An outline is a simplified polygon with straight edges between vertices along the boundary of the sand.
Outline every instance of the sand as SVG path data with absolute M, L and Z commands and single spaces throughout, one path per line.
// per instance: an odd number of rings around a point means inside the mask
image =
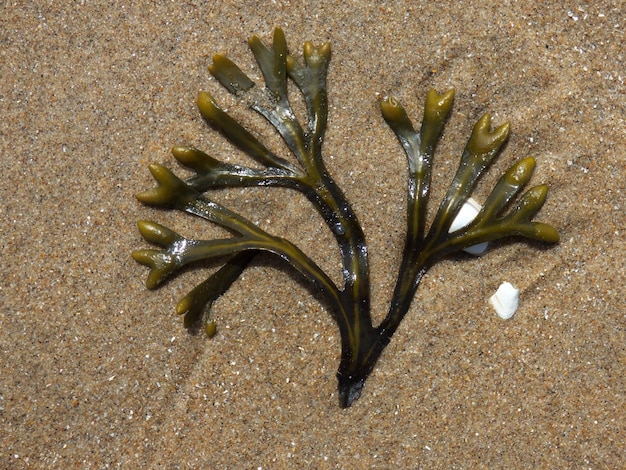
M 460 6 L 407 2 L 304 3 L 276 2 L 64 2 L 4 2 L 0 10 L 0 229 L 2 278 L 0 285 L 0 468 L 616 468 L 623 464 L 625 420 L 626 317 L 625 290 L 626 89 L 623 39 L 626 13 L 622 2 L 506 2 Z M 558 227 L 562 242 L 552 247 L 517 240 L 499 244 L 481 258 L 461 256 L 439 263 L 426 275 L 408 314 L 352 408 L 338 408 L 335 374 L 339 358 L 339 335 L 326 306 L 289 267 L 269 256 L 258 258 L 213 309 L 218 332 L 212 340 L 186 332 L 174 306 L 215 265 L 187 271 L 154 292 L 144 288 L 147 269 L 130 258 L 131 250 L 148 247 L 135 228 L 137 219 L 152 219 L 190 236 L 212 239 L 223 232 L 186 215 L 146 208 L 133 195 L 154 185 L 146 164 L 157 161 L 185 175 L 169 153 L 174 144 L 194 145 L 230 163 L 246 160 L 201 119 L 194 104 L 198 91 L 206 90 L 272 148 L 288 156 L 263 120 L 238 104 L 207 72 L 213 53 L 225 53 L 260 84 L 263 79 L 244 40 L 255 33 L 268 42 L 275 26 L 284 28 L 291 53 L 300 58 L 303 41 L 332 42 L 333 54 L 329 75 L 330 122 L 324 149 L 329 169 L 352 202 L 370 246 L 374 321 L 382 319 L 394 284 L 404 232 L 406 158 L 379 113 L 377 100 L 394 95 L 418 124 L 427 90 L 456 88 L 455 104 L 436 156 L 432 199 L 434 208 L 444 192 L 475 120 L 490 111 L 494 125 L 511 121 L 510 141 L 474 194 L 482 201 L 501 173 L 517 159 L 532 154 L 538 161 L 532 184 L 549 184 L 549 197 L 537 219 Z M 220 201 L 297 244 L 336 279 L 340 278 L 338 252 L 328 231 L 304 199 L 281 190 L 232 190 L 215 195 Z M 487 301 L 505 280 L 520 288 L 520 306 L 511 320 L 500 320 Z

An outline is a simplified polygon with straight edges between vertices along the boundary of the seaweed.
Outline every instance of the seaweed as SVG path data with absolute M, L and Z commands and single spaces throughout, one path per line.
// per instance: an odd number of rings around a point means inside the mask
M 216 326 L 210 318 L 211 304 L 236 281 L 256 254 L 262 251 L 275 254 L 300 272 L 328 301 L 341 338 L 341 358 L 337 374 L 339 405 L 347 408 L 360 396 L 364 383 L 407 312 L 422 278 L 429 268 L 444 257 L 474 245 L 507 237 L 520 237 L 554 244 L 559 238 L 557 231 L 549 225 L 531 220 L 544 204 L 548 189 L 545 185 L 535 186 L 520 196 L 510 211 L 505 210 L 531 178 L 535 165 L 533 157 L 519 160 L 500 178 L 478 214 L 469 224 L 453 230 L 449 229 L 475 187 L 479 178 L 499 153 L 509 133 L 508 123 L 491 130 L 491 117 L 487 113 L 477 121 L 462 154 L 459 166 L 428 230 L 426 230 L 427 207 L 431 185 L 433 154 L 452 106 L 455 90 L 440 94 L 431 89 L 427 95 L 421 127 L 416 131 L 404 108 L 392 97 L 381 99 L 380 108 L 384 119 L 396 135 L 408 159 L 406 237 L 396 284 L 387 315 L 377 327 L 371 323 L 370 278 L 366 240 L 353 208 L 330 174 L 323 160 L 322 146 L 327 125 L 328 107 L 326 77 L 331 54 L 329 42 L 317 47 L 310 42 L 304 43 L 302 63 L 289 54 L 283 30 L 276 27 L 270 47 L 255 36 L 247 42 L 263 74 L 266 87 L 260 88 L 236 65 L 223 55 L 215 55 L 209 70 L 221 85 L 268 121 L 276 129 L 295 159 L 290 161 L 275 154 L 220 107 L 209 93 L 201 91 L 196 102 L 203 118 L 238 148 L 257 162 L 260 168 L 225 163 L 193 147 L 182 146 L 171 149 L 174 157 L 195 174 L 183 180 L 162 165 L 152 163 L 149 168 L 158 186 L 135 196 L 149 206 L 184 211 L 228 229 L 233 236 L 219 239 L 204 240 L 187 238 L 155 222 L 138 221 L 139 230 L 144 239 L 161 248 L 133 251 L 133 259 L 150 268 L 146 284 L 148 289 L 156 288 L 184 267 L 203 260 L 218 260 L 224 265 L 187 294 L 176 306 L 176 312 L 184 315 L 185 327 L 202 324 L 208 336 L 215 334 Z M 207 193 L 215 188 L 276 187 L 288 188 L 303 194 L 323 217 L 339 246 L 344 283 L 340 287 L 310 258 L 291 241 L 270 234 L 242 216 L 210 199 Z M 303 126 L 297 119 L 288 97 L 288 80 L 295 84 L 303 96 L 308 121 Z

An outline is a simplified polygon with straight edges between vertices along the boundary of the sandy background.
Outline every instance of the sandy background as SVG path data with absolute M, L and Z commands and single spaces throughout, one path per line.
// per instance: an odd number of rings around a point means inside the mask
M 0 467 L 5 468 L 539 468 L 618 468 L 625 452 L 625 273 L 626 103 L 624 35 L 626 12 L 623 2 L 504 2 L 437 8 L 426 2 L 351 3 L 277 2 L 268 2 L 86 2 L 3 2 L 0 8 L 0 269 Z M 131 260 L 130 251 L 146 246 L 135 227 L 137 218 L 154 219 L 185 234 L 212 238 L 221 232 L 184 214 L 155 211 L 139 204 L 132 195 L 154 185 L 145 165 L 154 161 L 178 169 L 168 150 L 175 144 L 194 145 L 220 158 L 240 162 L 242 157 L 201 120 L 194 103 L 199 90 L 205 89 L 275 149 L 281 144 L 259 117 L 239 106 L 206 72 L 213 53 L 225 53 L 256 80 L 261 76 L 244 41 L 255 32 L 268 42 L 275 25 L 284 28 L 291 53 L 299 57 L 303 41 L 332 41 L 333 55 L 329 76 L 330 120 L 325 149 L 328 166 L 353 203 L 370 242 L 375 319 L 382 318 L 393 284 L 403 238 L 406 166 L 404 154 L 378 112 L 377 99 L 388 93 L 398 97 L 417 124 L 428 87 L 457 89 L 455 104 L 436 157 L 432 203 L 438 203 L 476 118 L 491 111 L 494 125 L 511 120 L 512 130 L 508 145 L 475 194 L 480 200 L 514 159 L 533 154 L 538 163 L 533 182 L 550 184 L 550 196 L 538 219 L 557 226 L 563 239 L 556 248 L 509 242 L 481 259 L 460 258 L 440 263 L 427 274 L 410 312 L 367 383 L 362 398 L 348 411 L 337 406 L 335 373 L 339 357 L 339 335 L 325 308 L 292 271 L 270 257 L 261 257 L 214 307 L 218 333 L 212 340 L 188 334 L 173 312 L 176 302 L 206 273 L 188 271 L 153 293 L 143 287 L 148 270 Z M 278 235 L 288 236 L 338 279 L 338 253 L 320 219 L 303 199 L 281 191 L 236 191 L 215 196 Z M 521 288 L 521 306 L 511 321 L 499 320 L 486 301 L 503 280 Z

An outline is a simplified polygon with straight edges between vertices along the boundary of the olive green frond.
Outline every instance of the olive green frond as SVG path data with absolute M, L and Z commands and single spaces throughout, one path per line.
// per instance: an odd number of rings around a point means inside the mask
M 283 30 L 276 28 L 270 46 L 254 35 L 248 45 L 262 73 L 265 86 L 260 88 L 234 62 L 222 55 L 215 55 L 208 70 L 224 88 L 266 119 L 284 141 L 294 158 L 285 159 L 264 145 L 261 140 L 221 108 L 211 94 L 201 91 L 196 102 L 202 118 L 261 167 L 255 168 L 225 162 L 191 146 L 175 146 L 171 152 L 178 162 L 192 171 L 193 175 L 183 180 L 162 165 L 149 165 L 158 187 L 137 194 L 137 199 L 148 205 L 188 213 L 227 229 L 230 233 L 226 238 L 205 240 L 185 237 L 155 222 L 139 220 L 138 227 L 143 239 L 159 248 L 136 250 L 131 254 L 137 262 L 150 268 L 146 282 L 148 289 L 154 289 L 185 267 L 206 260 L 221 263 L 220 267 L 187 293 L 177 304 L 176 313 L 183 315 L 185 328 L 201 324 L 207 336 L 214 336 L 217 327 L 210 315 L 213 303 L 229 289 L 259 252 L 279 257 L 296 270 L 327 299 L 330 313 L 338 326 L 341 340 L 341 358 L 337 374 L 339 404 L 348 408 L 360 395 L 365 382 L 410 307 L 422 277 L 432 265 L 445 256 L 475 245 L 511 236 L 551 243 L 559 241 L 559 233 L 550 225 L 533 220 L 547 199 L 547 185 L 535 186 L 520 194 L 530 181 L 537 162 L 531 157 L 519 160 L 504 173 L 480 209 L 474 207 L 475 218 L 459 222 L 458 216 L 482 175 L 497 156 L 509 134 L 508 122 L 492 129 L 490 114 L 485 114 L 478 120 L 462 153 L 458 168 L 428 230 L 426 224 L 435 151 L 454 102 L 454 89 L 441 94 L 431 89 L 426 97 L 421 125 L 417 131 L 404 107 L 391 96 L 379 102 L 382 116 L 396 136 L 406 154 L 408 165 L 407 186 L 406 235 L 395 288 L 387 315 L 377 327 L 372 324 L 369 254 L 363 230 L 351 205 L 325 166 L 322 149 L 328 118 L 327 74 L 331 56 L 331 44 L 314 45 L 310 41 L 304 44 L 301 60 L 289 53 Z M 342 284 L 338 285 L 306 254 L 293 242 L 267 232 L 243 216 L 216 202 L 209 194 L 215 188 L 281 187 L 302 193 L 322 217 L 337 243 L 341 260 Z M 289 100 L 290 79 L 302 95 L 306 108 L 306 123 L 299 123 Z

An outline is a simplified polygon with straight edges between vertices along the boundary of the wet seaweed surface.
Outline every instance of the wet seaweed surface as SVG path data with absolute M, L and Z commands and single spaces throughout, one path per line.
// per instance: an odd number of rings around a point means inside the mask
M 433 90 L 428 91 L 421 127 L 416 130 L 402 105 L 391 96 L 380 100 L 382 116 L 397 137 L 408 159 L 406 235 L 395 287 L 387 314 L 380 324 L 374 326 L 371 315 L 370 272 L 365 234 L 351 205 L 326 168 L 323 158 L 323 145 L 328 115 L 326 75 L 331 55 L 330 43 L 317 47 L 308 41 L 304 45 L 302 62 L 289 54 L 284 33 L 277 27 L 271 46 L 266 46 L 256 35 L 247 42 L 263 74 L 266 87 L 260 88 L 235 64 L 223 55 L 215 55 L 209 70 L 221 85 L 265 118 L 281 136 L 294 159 L 284 159 L 268 148 L 252 133 L 221 109 L 211 94 L 200 92 L 197 104 L 203 118 L 237 147 L 259 164 L 255 167 L 226 163 L 193 147 L 176 147 L 171 150 L 176 159 L 196 174 L 182 180 L 164 166 L 152 163 L 149 168 L 159 186 L 136 195 L 146 205 L 186 212 L 227 229 L 233 235 L 227 238 L 204 240 L 186 237 L 154 221 L 138 221 L 138 227 L 145 240 L 160 248 L 133 251 L 133 259 L 150 268 L 146 284 L 149 289 L 157 288 L 168 278 L 187 266 L 206 260 L 223 259 L 223 265 L 178 302 L 176 312 L 184 315 L 184 326 L 193 327 L 201 324 L 209 337 L 215 335 L 216 327 L 210 316 L 212 303 L 236 281 L 257 253 L 264 251 L 280 257 L 302 274 L 327 300 L 341 336 L 341 359 L 337 375 L 340 407 L 349 407 L 361 394 L 364 383 L 410 307 L 421 280 L 430 267 L 445 257 L 477 245 L 508 237 L 520 237 L 545 243 L 557 243 L 559 233 L 550 225 L 532 220 L 545 202 L 548 191 L 547 185 L 535 186 L 520 194 L 531 178 L 536 163 L 532 157 L 517 160 L 501 177 L 474 218 L 460 227 L 454 225 L 481 176 L 498 155 L 508 136 L 509 126 L 507 122 L 492 130 L 490 114 L 485 114 L 476 123 L 462 154 L 458 168 L 428 229 L 426 219 L 431 184 L 432 162 L 436 146 L 453 104 L 454 89 L 441 94 Z M 211 199 L 210 191 L 218 188 L 255 187 L 285 187 L 302 193 L 322 216 L 338 244 L 341 255 L 343 282 L 339 285 L 292 241 L 272 235 L 247 219 Z M 307 122 L 302 123 L 297 119 L 287 94 L 290 79 L 300 91 L 305 102 Z

